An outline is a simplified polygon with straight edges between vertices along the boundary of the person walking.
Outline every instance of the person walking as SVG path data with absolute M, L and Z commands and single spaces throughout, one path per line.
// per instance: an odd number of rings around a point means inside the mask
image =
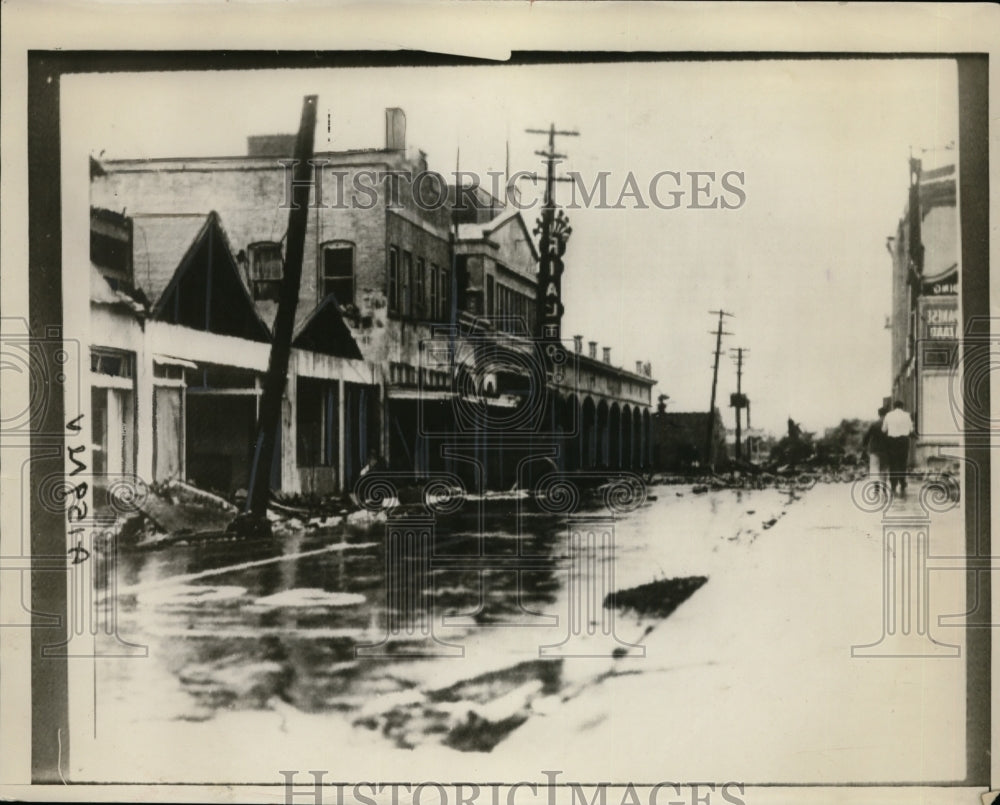
M 878 419 L 870 426 L 863 439 L 863 446 L 869 455 L 869 477 L 875 479 L 880 485 L 884 485 L 885 479 L 884 475 L 888 464 L 886 454 L 887 437 L 883 431 L 883 424 L 884 418 L 889 409 L 884 406 L 877 410 Z
M 886 437 L 886 452 L 888 460 L 891 489 L 894 495 L 898 486 L 901 497 L 906 498 L 906 474 L 909 455 L 910 437 L 914 430 L 913 422 L 903 403 L 897 400 L 893 404 L 893 408 L 884 416 L 882 429 Z

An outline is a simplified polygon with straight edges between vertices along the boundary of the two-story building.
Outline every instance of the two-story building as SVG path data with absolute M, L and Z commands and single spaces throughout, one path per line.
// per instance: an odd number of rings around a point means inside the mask
M 371 451 L 380 454 L 392 469 L 424 475 L 435 469 L 453 471 L 475 486 L 498 488 L 516 484 L 517 450 L 574 435 L 560 452 L 560 464 L 607 468 L 642 467 L 648 451 L 649 366 L 631 373 L 576 350 L 573 373 L 554 376 L 535 346 L 538 249 L 522 215 L 481 192 L 465 193 L 429 170 L 423 152 L 407 152 L 403 111 L 388 109 L 385 148 L 316 153 L 292 356 L 284 397 L 271 485 L 286 491 L 324 494 L 351 488 Z M 246 156 L 109 160 L 93 166 L 91 190 L 91 292 L 94 442 L 109 467 L 131 467 L 146 479 L 183 478 L 226 493 L 245 486 L 284 265 L 293 137 L 273 135 L 250 138 Z M 525 415 L 542 396 L 547 400 L 545 421 Z

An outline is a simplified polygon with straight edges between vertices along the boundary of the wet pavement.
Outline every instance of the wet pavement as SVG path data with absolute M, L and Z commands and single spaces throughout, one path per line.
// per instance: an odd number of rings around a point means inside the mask
M 655 500 L 613 520 L 602 507 L 584 508 L 567 518 L 514 504 L 467 501 L 461 510 L 428 525 L 412 518 L 387 536 L 387 523 L 298 531 L 267 541 L 210 541 L 121 554 L 118 635 L 149 648 L 148 658 L 102 659 L 96 666 L 96 740 L 76 754 L 80 779 L 271 781 L 279 768 L 317 768 L 316 749 L 326 744 L 328 762 L 350 758 L 352 770 L 423 769 L 421 780 L 450 767 L 462 756 L 494 760 L 477 768 L 537 773 L 532 747 L 565 743 L 584 770 L 601 757 L 636 778 L 648 764 L 650 735 L 673 746 L 664 729 L 691 722 L 691 712 L 717 714 L 720 695 L 730 715 L 745 718 L 762 705 L 761 695 L 778 695 L 790 656 L 805 667 L 832 658 L 830 640 L 790 623 L 787 607 L 800 614 L 805 603 L 828 621 L 841 593 L 850 591 L 854 606 L 844 614 L 854 621 L 877 605 L 879 592 L 867 571 L 851 582 L 838 581 L 837 550 L 853 552 L 844 567 L 875 568 L 880 560 L 877 519 L 844 508 L 850 485 L 829 485 L 804 493 L 723 490 L 695 496 L 688 487 L 654 487 Z M 645 588 L 664 596 L 665 606 L 649 608 L 621 593 L 614 609 L 603 607 L 607 593 Z M 253 748 L 204 762 L 210 747 L 238 745 L 252 739 Z M 780 773 L 800 782 L 817 770 L 785 760 Z M 704 723 L 692 731 L 702 754 L 719 741 Z M 798 561 L 831 577 L 806 579 L 788 569 Z M 822 546 L 823 565 L 804 551 L 802 534 Z M 950 693 L 964 677 L 949 667 L 942 672 Z M 807 677 L 813 690 L 829 673 L 821 668 Z M 757 719 L 754 735 L 767 737 L 767 718 Z M 837 663 L 842 659 L 843 629 L 835 635 Z M 607 753 L 607 740 L 633 749 Z M 794 718 L 785 700 L 777 712 Z

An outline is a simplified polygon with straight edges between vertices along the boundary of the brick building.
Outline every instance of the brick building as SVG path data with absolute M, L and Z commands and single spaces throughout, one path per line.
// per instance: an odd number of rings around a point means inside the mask
M 535 345 L 538 249 L 522 215 L 482 192 L 450 187 L 429 170 L 423 152 L 407 152 L 403 111 L 388 109 L 385 148 L 314 154 L 315 167 L 292 352 L 271 485 L 289 492 L 328 493 L 351 488 L 371 450 L 381 454 L 393 469 L 421 475 L 433 470 L 452 471 L 476 486 L 505 487 L 517 482 L 512 442 L 527 450 L 540 441 L 557 442 L 561 465 L 641 468 L 648 453 L 648 408 L 653 382 L 648 364 L 632 373 L 585 354 L 571 362 L 574 371 L 552 378 Z M 268 135 L 249 138 L 247 156 L 107 161 L 93 167 L 91 187 L 91 311 L 94 444 L 116 460 L 105 463 L 156 481 L 178 476 L 227 493 L 245 486 L 283 269 L 293 137 Z M 528 430 L 510 426 L 509 414 L 545 407 Z

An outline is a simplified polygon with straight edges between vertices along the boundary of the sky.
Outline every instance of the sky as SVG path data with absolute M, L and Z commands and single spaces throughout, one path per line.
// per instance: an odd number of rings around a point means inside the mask
M 612 205 L 632 176 L 647 210 L 627 195 L 620 209 L 567 209 L 573 231 L 565 256 L 563 337 L 578 334 L 612 348 L 612 362 L 633 369 L 636 360 L 649 361 L 671 411 L 708 410 L 717 308 L 728 311 L 716 399 L 728 427 L 735 423 L 727 395 L 736 389 L 736 367 L 727 350 L 745 348 L 743 390 L 751 400 L 753 425 L 781 435 L 789 417 L 816 433 L 846 418 L 870 419 L 891 387 L 889 330 L 891 260 L 885 246 L 905 207 L 910 150 L 931 166 L 956 160 L 958 71 L 949 60 L 655 62 L 520 66 L 506 64 L 460 67 L 381 68 L 64 76 L 62 130 L 100 158 L 244 155 L 247 135 L 296 131 L 305 94 L 319 95 L 316 151 L 384 146 L 384 108 L 401 107 L 407 114 L 407 145 L 425 151 L 432 171 L 504 171 L 509 148 L 510 171 L 544 171 L 538 155 L 546 138 L 523 131 L 555 125 L 580 135 L 557 139 L 556 150 L 567 156 L 560 172 L 575 171 L 589 188 L 604 171 Z M 691 209 L 690 172 L 715 172 L 715 196 L 723 173 L 740 172 L 745 201 L 734 209 Z M 678 209 L 658 209 L 648 194 L 651 179 L 665 170 L 680 173 L 686 191 Z M 673 177 L 661 178 L 659 199 L 667 205 Z M 561 205 L 572 202 L 571 183 L 556 188 Z M 530 182 L 520 183 L 526 203 L 534 197 Z M 536 212 L 524 212 L 532 229 Z

